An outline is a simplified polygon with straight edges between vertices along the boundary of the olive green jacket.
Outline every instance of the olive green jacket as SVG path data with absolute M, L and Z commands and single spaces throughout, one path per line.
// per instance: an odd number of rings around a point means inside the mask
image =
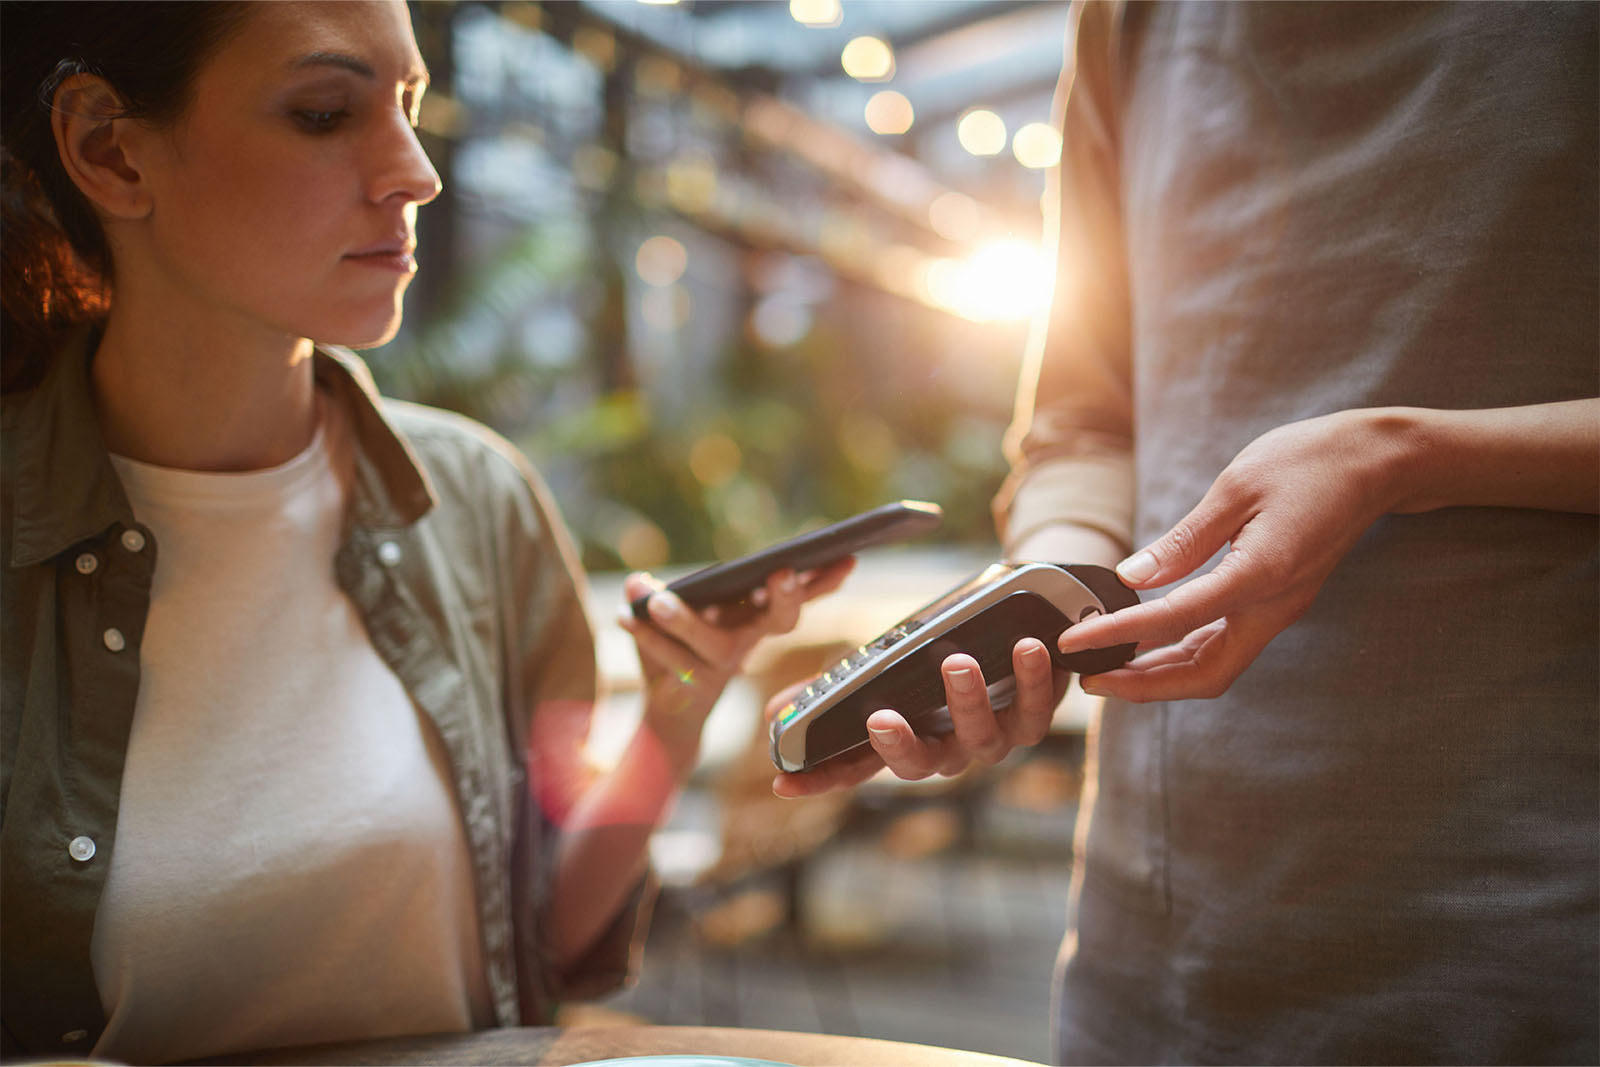
M 359 611 L 375 648 L 438 730 L 448 751 L 472 857 L 487 979 L 498 1025 L 547 1022 L 557 999 L 596 995 L 624 981 L 632 961 L 644 889 L 578 967 L 561 974 L 543 950 L 551 941 L 542 934 L 557 834 L 528 773 L 529 725 L 541 711 L 587 717 L 595 700 L 594 648 L 573 548 L 544 486 L 522 457 L 504 441 L 470 420 L 433 409 L 379 398 L 365 366 L 352 353 L 329 348 L 316 355 L 317 380 L 350 413 L 357 471 L 335 564 L 336 580 Z M 89 957 L 93 923 L 115 847 L 121 776 L 140 679 L 139 652 L 160 545 L 139 523 L 108 457 L 93 410 L 88 371 L 93 336 L 84 330 L 65 346 L 39 387 L 4 398 L 0 461 L 0 553 L 4 560 L 0 692 L 0 1019 L 4 1053 L 88 1053 L 106 1024 Z

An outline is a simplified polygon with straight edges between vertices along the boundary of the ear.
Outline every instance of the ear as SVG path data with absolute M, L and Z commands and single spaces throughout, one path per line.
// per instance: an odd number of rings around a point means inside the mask
M 134 120 L 122 116 L 124 105 L 115 90 L 101 77 L 80 72 L 64 80 L 54 93 L 51 120 L 60 158 L 67 173 L 80 192 L 103 213 L 114 219 L 133 219 L 145 217 L 151 209 L 151 194 L 138 165 L 138 148 L 143 132 Z

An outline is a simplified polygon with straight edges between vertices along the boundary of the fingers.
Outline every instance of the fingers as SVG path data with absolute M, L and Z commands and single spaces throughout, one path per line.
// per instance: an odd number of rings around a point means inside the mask
M 1129 586 L 1136 589 L 1155 587 L 1175 581 L 1193 572 L 1214 555 L 1244 524 L 1248 517 L 1235 503 L 1228 501 L 1219 481 L 1214 483 L 1196 507 L 1157 540 L 1119 563 L 1116 568 L 1117 575 Z
M 1094 695 L 1109 696 L 1133 702 L 1184 699 L 1209 699 L 1220 695 L 1230 687 L 1286 623 L 1279 616 L 1281 608 L 1273 612 L 1258 613 L 1242 617 L 1216 620 L 1185 637 L 1180 643 L 1144 654 L 1117 670 L 1081 678 L 1082 689 Z
M 973 758 L 995 764 L 1017 746 L 1035 744 L 1047 734 L 1057 700 L 1057 673 L 1042 641 L 1025 637 L 1012 651 L 1017 687 L 1013 705 L 998 714 L 991 708 L 983 675 L 977 661 L 964 653 L 951 654 L 941 665 L 954 732 L 932 737 L 917 735 L 902 715 L 888 708 L 877 711 L 867 718 L 870 745 L 830 760 L 807 772 L 780 775 L 773 781 L 776 795 L 789 797 L 808 796 L 857 785 L 884 768 L 906 781 L 960 773 Z M 769 721 L 805 684 L 800 682 L 773 696 L 765 712 Z
M 1048 731 L 1056 703 L 1054 666 L 1043 643 L 1033 638 L 1024 638 L 1012 649 L 1012 664 L 1016 690 L 1009 706 L 997 712 L 991 706 L 984 677 L 978 663 L 969 655 L 957 653 L 946 658 L 941 666 L 955 737 L 970 756 L 988 764 L 998 763 L 1016 747 L 1037 744 Z
M 990 704 L 983 675 L 979 665 L 971 656 L 957 653 L 944 658 L 941 667 L 947 701 L 955 736 L 965 750 L 980 761 L 991 764 L 999 762 L 1012 748 Z
M 1151 646 L 1172 643 L 1218 615 L 1207 613 L 1207 605 L 1218 596 L 1207 596 L 1206 585 L 1214 586 L 1220 580 L 1213 571 L 1177 588 L 1163 597 L 1133 605 L 1107 615 L 1095 616 L 1069 626 L 1057 639 L 1057 647 L 1063 654 L 1133 643 Z
M 763 587 L 765 594 L 763 611 L 751 623 L 755 635 L 788 633 L 798 621 L 801 608 L 808 598 L 794 571 L 786 569 L 768 576 Z
M 684 644 L 653 626 L 631 618 L 619 618 L 619 625 L 633 637 L 642 661 L 654 669 L 671 673 L 681 679 L 691 679 L 708 673 L 715 668 Z
M 848 556 L 815 570 L 804 572 L 800 575 L 801 584 L 805 592 L 805 599 L 808 601 L 837 590 L 853 571 L 856 563 L 856 557 Z
M 882 761 L 897 777 L 911 781 L 919 780 L 935 775 L 950 775 L 961 772 L 969 761 L 969 757 L 953 734 L 935 738 L 918 736 L 899 712 L 883 709 L 869 715 L 867 723 L 870 744 Z
M 831 759 L 808 771 L 793 773 L 780 773 L 773 780 L 773 790 L 776 795 L 786 798 L 812 796 L 860 785 L 884 768 L 884 762 L 871 745 L 859 747 Z
M 1009 736 L 1015 746 L 1032 746 L 1042 741 L 1049 732 L 1059 700 L 1057 672 L 1044 643 L 1032 638 L 1025 638 L 1013 648 L 1013 669 L 1017 685 L 1014 702 L 1004 717 L 1008 720 Z M 1061 671 L 1062 693 L 1069 675 Z
M 634 573 L 624 580 L 624 593 L 630 601 L 649 594 L 645 612 L 651 626 L 640 623 L 626 605 L 619 611 L 618 624 L 635 638 L 642 654 L 649 655 L 664 666 L 680 671 L 685 666 L 710 667 L 730 675 L 736 671 L 743 656 L 759 635 L 747 636 L 742 629 L 729 630 L 715 625 L 708 613 L 695 612 L 661 581 L 647 574 Z M 797 597 L 792 589 L 779 596 L 785 612 L 798 611 L 791 603 Z M 672 640 L 665 642 L 657 640 L 662 634 Z

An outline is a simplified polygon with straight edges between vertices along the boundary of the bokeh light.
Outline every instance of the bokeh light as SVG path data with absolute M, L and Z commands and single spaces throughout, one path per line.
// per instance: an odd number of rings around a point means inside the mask
M 887 42 L 872 36 L 858 36 L 847 43 L 841 54 L 841 65 L 848 76 L 860 81 L 882 81 L 892 76 L 895 68 L 893 52 Z
M 656 524 L 643 519 L 637 519 L 624 526 L 617 537 L 615 550 L 625 566 L 631 570 L 651 570 L 664 565 L 670 559 L 670 547 L 664 533 Z
M 660 333 L 674 333 L 687 323 L 691 309 L 691 299 L 689 293 L 681 286 L 673 286 L 650 288 L 640 297 L 640 314 L 646 325 Z
M 824 28 L 836 26 L 842 21 L 842 8 L 839 0 L 790 0 L 789 8 L 791 16 L 802 25 L 809 27 Z
M 1015 157 L 1023 166 L 1033 169 L 1041 169 L 1053 166 L 1059 161 L 1062 144 L 1060 134 L 1052 125 L 1042 122 L 1031 122 L 1018 129 L 1012 140 L 1012 150 Z
M 992 110 L 976 108 L 965 113 L 960 119 L 957 126 L 957 136 L 963 148 L 974 156 L 995 156 L 1005 148 L 1007 141 L 1007 131 L 1004 121 Z
M 968 241 L 976 236 L 980 219 L 980 211 L 977 204 L 970 196 L 950 190 L 942 194 L 932 201 L 928 209 L 929 224 L 941 237 L 954 242 Z
M 929 303 L 975 322 L 1024 319 L 1032 316 L 1048 305 L 1055 267 L 1037 246 L 1018 240 L 1008 239 L 985 245 L 965 259 L 937 258 L 930 260 L 919 282 L 920 296 Z
M 882 135 L 896 135 L 905 133 L 914 123 L 914 113 L 911 103 L 904 95 L 892 90 L 883 90 L 873 95 L 866 105 L 864 115 L 868 127 L 875 133 Z
M 751 313 L 749 327 L 756 340 L 768 348 L 780 349 L 789 347 L 799 342 L 809 333 L 813 322 L 813 313 L 808 306 L 791 298 L 785 294 L 769 294 L 758 301 Z
M 691 472 L 700 483 L 709 488 L 715 488 L 728 482 L 739 472 L 743 461 L 742 451 L 737 443 L 726 434 L 714 432 L 700 437 L 691 448 L 688 459 Z
M 687 251 L 679 241 L 667 235 L 655 235 L 644 241 L 636 251 L 635 268 L 641 280 L 652 286 L 664 287 L 673 285 L 684 275 L 687 265 Z
M 689 154 L 669 162 L 665 174 L 665 189 L 668 202 L 676 209 L 690 215 L 704 214 L 713 208 L 718 194 L 718 177 L 714 162 L 704 155 Z

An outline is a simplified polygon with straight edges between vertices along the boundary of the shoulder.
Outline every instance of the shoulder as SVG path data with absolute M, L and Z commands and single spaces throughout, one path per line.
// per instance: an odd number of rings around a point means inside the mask
M 486 527 L 543 542 L 554 540 L 562 557 L 570 554 L 565 544 L 569 538 L 561 514 L 543 477 L 523 453 L 506 438 L 481 423 L 459 413 L 402 400 L 382 398 L 380 412 L 398 436 L 407 444 L 425 474 L 438 502 L 432 519 L 454 529 Z
M 501 435 L 479 422 L 461 414 L 412 402 L 385 397 L 380 402 L 380 410 L 395 431 L 410 445 L 430 477 L 464 477 L 489 478 L 511 484 L 522 482 L 540 483 L 538 474 L 523 454 Z

